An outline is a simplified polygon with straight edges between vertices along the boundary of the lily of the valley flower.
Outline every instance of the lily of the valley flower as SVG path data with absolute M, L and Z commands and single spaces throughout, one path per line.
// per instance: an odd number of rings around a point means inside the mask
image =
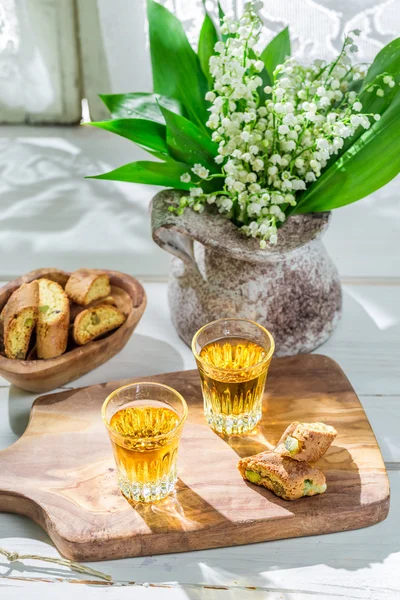
M 213 90 L 207 93 L 206 98 L 211 104 L 207 125 L 212 132 L 212 140 L 218 144 L 218 154 L 214 161 L 221 166 L 224 179 L 223 191 L 206 194 L 201 187 L 192 188 L 183 204 L 201 212 L 206 204 L 215 205 L 221 213 L 234 218 L 248 236 L 260 239 L 260 248 L 278 241 L 278 226 L 286 220 L 286 209 L 296 205 L 296 195 L 319 178 L 331 157 L 339 152 L 347 138 L 351 137 L 358 128 L 368 129 L 371 125 L 370 118 L 378 120 L 380 115 L 362 114 L 362 105 L 356 92 L 351 89 L 351 83 L 365 77 L 364 68 L 351 65 L 349 54 L 358 50 L 351 36 L 347 36 L 339 56 L 334 62 L 315 61 L 312 66 L 303 66 L 291 57 L 275 69 L 273 85 L 262 88 L 261 73 L 265 67 L 255 48 L 259 38 L 262 22 L 256 11 L 260 8 L 258 2 L 246 4 L 245 12 L 239 22 L 225 17 L 221 30 L 227 37 L 225 42 L 217 42 L 209 64 L 214 83 Z M 194 164 L 191 173 L 182 174 L 181 181 L 193 181 L 210 180 L 209 170 L 200 164 Z M 393 87 L 393 78 L 388 74 L 370 88 L 379 96 L 384 95 L 384 86 Z M 352 34 L 358 36 L 360 32 L 355 29 Z

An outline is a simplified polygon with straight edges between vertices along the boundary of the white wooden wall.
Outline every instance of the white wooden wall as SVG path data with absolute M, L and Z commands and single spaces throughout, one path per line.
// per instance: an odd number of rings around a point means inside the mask
M 107 118 L 108 112 L 98 97 L 99 93 L 142 91 L 152 91 L 151 74 L 146 35 L 145 3 L 141 0 L 0 0 L 0 123 L 79 123 L 82 114 L 81 103 L 83 98 L 87 98 L 92 119 L 97 120 Z
M 0 122 L 59 123 L 75 123 L 79 121 L 81 113 L 81 94 L 78 40 L 76 33 L 76 17 L 74 0 L 1 0 L 0 5 Z

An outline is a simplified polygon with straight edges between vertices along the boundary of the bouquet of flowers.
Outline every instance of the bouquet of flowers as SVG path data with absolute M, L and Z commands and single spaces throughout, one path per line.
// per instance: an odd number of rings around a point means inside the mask
M 261 248 L 277 242 L 278 229 L 289 215 L 329 210 L 357 201 L 384 185 L 400 172 L 400 37 L 383 48 L 369 67 L 354 61 L 360 30 L 349 31 L 338 57 L 331 63 L 316 59 L 312 65 L 302 65 L 290 56 L 290 39 L 287 27 L 262 50 L 258 50 L 260 34 L 263 25 L 258 13 L 261 2 L 248 2 L 240 20 L 226 18 L 219 5 L 220 25 L 218 29 L 207 12 L 201 29 L 197 55 L 189 44 L 181 24 L 171 13 L 153 0 L 148 0 L 148 13 L 154 94 L 135 93 L 100 96 L 111 112 L 112 120 L 90 124 L 124 136 L 148 151 L 160 161 L 142 161 L 131 163 L 96 178 L 160 185 L 184 190 L 177 205 L 169 208 L 180 213 L 187 208 L 197 211 L 215 210 L 229 218 L 247 235 L 259 238 Z

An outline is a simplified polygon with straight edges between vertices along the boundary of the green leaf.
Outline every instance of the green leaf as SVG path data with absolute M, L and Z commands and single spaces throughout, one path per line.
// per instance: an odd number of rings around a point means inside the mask
M 161 106 L 161 110 L 165 119 L 167 127 L 167 143 L 170 155 L 175 159 L 179 161 L 184 162 L 192 166 L 196 163 L 200 163 L 207 168 L 213 173 L 221 172 L 213 159 L 218 154 L 218 145 L 212 141 L 209 135 L 185 118 L 172 112 Z
M 160 162 L 142 161 L 127 164 L 107 173 L 89 177 L 86 178 L 93 179 L 114 180 L 119 181 L 173 187 L 179 189 L 188 190 L 195 185 L 191 182 L 185 183 L 180 180 L 180 176 L 189 171 L 188 165 L 175 162 L 164 163 Z
M 400 38 L 397 38 L 384 47 L 377 55 L 369 69 L 365 79 L 364 79 L 359 97 L 362 104 L 362 113 L 383 115 L 385 111 L 392 103 L 397 95 L 400 94 L 400 86 L 398 85 L 400 81 Z M 368 92 L 365 88 L 370 83 L 381 73 L 390 73 L 393 77 L 396 83 L 395 87 L 390 89 L 387 85 L 383 85 L 385 92 L 383 97 L 377 96 L 375 90 Z M 333 157 L 329 160 L 329 166 L 335 162 L 341 156 L 363 135 L 364 129 L 360 126 L 351 138 L 347 138 L 341 150 Z
M 181 104 L 176 100 L 159 94 L 145 93 L 127 93 L 125 94 L 100 94 L 99 96 L 111 113 L 112 118 L 138 118 L 147 119 L 161 123 L 164 123 L 164 119 L 160 110 L 161 105 L 178 114 L 184 114 L 184 110 Z
M 147 8 L 149 24 L 149 31 L 154 91 L 165 96 L 171 97 L 181 102 L 186 110 L 190 120 L 205 129 L 205 124 L 208 119 L 207 105 L 204 99 L 208 89 L 207 80 L 201 68 L 199 58 L 190 45 L 180 21 L 164 7 L 153 0 L 147 0 Z
M 283 63 L 287 57 L 291 55 L 291 48 L 289 31 L 288 26 L 276 35 L 266 47 L 262 53 L 260 58 L 264 63 L 267 72 L 271 81 L 274 82 L 274 77 L 273 73 L 277 66 Z
M 140 146 L 142 148 L 149 151 L 155 151 L 157 155 L 168 156 L 168 151 L 166 126 L 159 123 L 137 118 L 133 119 L 116 119 L 108 121 L 96 122 L 87 123 L 88 125 L 97 127 L 121 136 L 126 138 Z
M 262 71 L 256 74 L 262 78 L 262 82 L 261 86 L 257 90 L 259 97 L 260 101 L 260 105 L 263 105 L 267 99 L 271 97 L 271 95 L 264 92 L 264 88 L 267 86 L 272 86 L 272 81 L 265 67 L 263 67 Z M 248 52 L 249 58 L 257 60 L 258 58 L 254 51 L 251 48 Z
M 293 212 L 298 213 L 316 212 L 331 210 L 349 204 L 365 197 L 386 184 L 400 172 L 400 93 L 390 107 L 377 122 L 358 139 L 343 155 L 338 161 L 331 165 L 309 189 L 305 191 Z
M 218 0 L 218 15 L 220 23 L 220 26 L 223 22 L 223 20 L 225 16 L 225 14 L 223 10 L 220 2 Z M 221 34 L 221 38 L 224 42 L 228 39 L 229 35 L 225 34 Z
M 370 83 L 379 75 L 384 72 L 390 73 L 395 77 L 400 78 L 400 37 L 389 43 L 377 54 L 366 75 L 363 87 Z
M 225 14 L 222 8 L 220 1 L 218 1 L 218 16 L 220 20 L 220 22 L 224 20 Z
M 257 90 L 260 98 L 260 104 L 263 105 L 268 97 L 271 97 L 270 93 L 269 95 L 264 92 L 264 88 L 267 86 L 272 86 L 273 82 L 266 68 L 264 67 L 262 71 L 257 75 L 261 77 L 262 81 L 261 90 L 260 88 Z
M 400 38 L 397 38 L 388 44 L 378 53 L 370 67 L 364 80 L 361 92 L 360 99 L 363 106 L 362 112 L 382 114 L 391 104 L 394 98 L 400 91 L 399 83 L 400 81 Z M 382 82 L 382 77 L 378 81 L 382 86 L 385 93 L 383 97 L 376 96 L 376 91 L 369 92 L 365 88 L 377 78 L 376 77 L 383 73 L 391 74 L 396 83 L 395 88 L 390 88 Z
M 218 35 L 214 24 L 207 12 L 200 32 L 198 47 L 198 54 L 202 70 L 207 78 L 209 87 L 211 90 L 213 86 L 213 79 L 210 73 L 209 64 L 210 57 L 214 54 L 214 47 L 218 40 Z

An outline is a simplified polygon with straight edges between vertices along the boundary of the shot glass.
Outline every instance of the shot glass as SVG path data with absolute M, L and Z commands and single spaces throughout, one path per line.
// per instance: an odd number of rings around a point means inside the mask
M 243 434 L 253 429 L 262 417 L 262 399 L 269 366 L 274 350 L 274 339 L 266 329 L 253 321 L 235 318 L 227 318 L 212 322 L 202 327 L 195 335 L 192 342 L 192 350 L 196 360 L 201 379 L 204 402 L 205 418 L 212 429 L 223 434 Z
M 183 397 L 174 389 L 162 384 L 147 382 L 138 382 L 117 389 L 107 397 L 102 408 L 102 416 L 111 441 L 117 468 L 118 487 L 128 501 L 141 502 L 155 502 L 167 496 L 174 488 L 177 478 L 177 453 L 183 426 L 187 416 L 187 405 Z

